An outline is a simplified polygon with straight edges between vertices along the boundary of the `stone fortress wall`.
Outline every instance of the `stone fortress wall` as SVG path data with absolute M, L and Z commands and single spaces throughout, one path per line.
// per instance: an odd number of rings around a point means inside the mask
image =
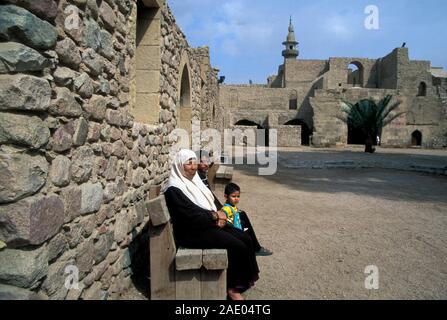
M 177 127 L 190 130 L 192 118 L 198 119 L 204 128 L 212 125 L 213 110 L 218 108 L 217 70 L 211 68 L 208 48 L 190 48 L 164 0 L 102 0 L 6 0 L 0 6 L 0 295 L 8 298 L 77 299 L 117 299 L 131 284 L 131 276 L 140 265 L 148 264 L 148 241 L 147 226 L 151 216 L 144 203 L 157 196 L 161 185 L 169 175 L 169 152 L 176 140 L 168 135 Z M 79 270 L 79 290 L 66 288 L 65 283 L 73 265 Z M 76 29 L 66 22 L 79 21 Z
M 348 144 L 348 127 L 335 117 L 340 111 L 340 104 L 342 100 L 354 102 L 372 97 L 377 100 L 389 94 L 394 96 L 394 101 L 398 100 L 402 102 L 398 111 L 406 113 L 384 129 L 381 139 L 382 147 L 409 147 L 414 143 L 413 135 L 418 132 L 422 135 L 422 146 L 428 148 L 447 147 L 447 121 L 446 84 L 447 74 L 444 70 L 431 67 L 430 61 L 410 61 L 408 48 L 397 48 L 381 59 L 353 58 L 331 58 L 327 60 L 306 60 L 296 59 L 298 51 L 290 50 L 291 56 L 285 56 L 284 64 L 278 67 L 278 74 L 268 78 L 266 85 L 222 85 L 220 89 L 220 103 L 226 111 L 225 122 L 227 127 L 235 126 L 240 121 L 250 122 L 266 129 L 278 129 L 278 140 L 291 142 L 279 146 L 295 146 L 305 141 L 315 147 L 343 146 Z M 289 124 L 291 120 L 295 120 L 294 125 L 299 125 L 303 128 L 302 135 L 295 135 L 282 126 Z M 349 65 L 355 65 L 357 70 L 349 70 Z M 296 45 L 295 41 L 287 44 Z M 302 140 L 307 133 L 307 138 Z

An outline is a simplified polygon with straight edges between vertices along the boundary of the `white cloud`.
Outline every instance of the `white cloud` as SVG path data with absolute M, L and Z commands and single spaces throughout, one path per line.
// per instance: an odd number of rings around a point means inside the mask
M 342 39 L 346 39 L 350 38 L 353 34 L 353 32 L 352 28 L 348 25 L 346 17 L 342 17 L 342 16 L 337 15 L 331 17 L 327 19 L 326 26 L 326 30 L 336 36 L 337 38 Z

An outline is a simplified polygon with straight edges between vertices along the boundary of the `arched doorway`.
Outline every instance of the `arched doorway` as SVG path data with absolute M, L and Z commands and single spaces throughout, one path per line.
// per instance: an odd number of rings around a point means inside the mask
M 190 77 L 187 63 L 185 64 L 181 73 L 180 96 L 179 121 L 179 127 L 187 131 L 192 140 L 192 115 L 191 96 L 191 92 Z
M 421 82 L 419 85 L 418 90 L 418 96 L 423 97 L 421 96 L 425 97 L 427 94 L 427 86 L 425 82 Z
M 348 66 L 348 79 L 347 81 L 348 85 L 352 85 L 354 87 L 363 87 L 364 83 L 363 74 L 364 74 L 364 70 L 363 66 L 360 62 L 356 61 L 352 61 Z
M 418 147 L 422 146 L 422 133 L 418 130 L 416 130 L 416 131 L 412 133 L 412 146 Z
M 269 130 L 264 128 L 258 124 L 252 121 L 248 120 L 241 120 L 237 122 L 236 121 L 235 126 L 248 127 L 254 127 L 258 130 L 265 130 L 265 146 L 268 147 L 269 145 Z M 257 139 L 256 139 L 256 145 L 263 144 Z M 257 138 L 257 134 L 256 133 L 256 138 Z M 244 139 L 244 143 L 246 142 Z M 243 138 L 246 139 L 246 137 Z
M 311 130 L 310 130 L 308 125 L 302 120 L 298 119 L 295 119 L 290 121 L 285 124 L 287 126 L 301 126 L 301 145 L 306 146 L 310 146 L 310 142 Z

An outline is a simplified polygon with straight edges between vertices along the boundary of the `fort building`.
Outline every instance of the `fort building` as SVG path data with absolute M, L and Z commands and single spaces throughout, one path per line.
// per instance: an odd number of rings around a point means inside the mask
M 403 147 L 420 146 L 430 148 L 443 147 L 447 146 L 447 72 L 440 68 L 432 67 L 429 61 L 410 61 L 408 47 L 396 48 L 386 56 L 378 59 L 351 57 L 339 57 L 326 60 L 304 60 L 299 58 L 298 42 L 295 37 L 294 28 L 290 20 L 287 38 L 283 43 L 285 47 L 283 53 L 284 63 L 279 66 L 277 75 L 268 77 L 267 84 L 261 85 L 221 85 L 219 98 L 221 107 L 224 113 L 224 128 L 254 126 L 268 130 L 278 129 L 278 146 L 287 147 L 306 145 L 322 147 L 345 146 L 349 144 L 363 144 L 365 139 L 362 133 L 348 126 L 335 117 L 340 111 L 340 104 L 343 99 L 354 103 L 362 99 L 372 98 L 377 100 L 392 94 L 394 101 L 399 100 L 401 104 L 397 112 L 406 112 L 383 130 L 381 137 L 382 147 Z

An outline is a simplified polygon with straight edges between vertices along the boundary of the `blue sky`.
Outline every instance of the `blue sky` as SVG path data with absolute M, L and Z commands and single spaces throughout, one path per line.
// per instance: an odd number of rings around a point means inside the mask
M 212 65 L 220 69 L 220 75 L 226 76 L 226 83 L 248 83 L 250 79 L 255 83 L 265 83 L 268 76 L 277 73 L 278 66 L 284 62 L 281 54 L 286 36 L 290 14 L 292 16 L 301 59 L 327 59 L 331 57 L 352 57 L 381 58 L 406 41 L 411 60 L 430 60 L 434 66 L 447 68 L 447 1 L 439 0 L 314 0 L 166 0 L 192 47 L 210 46 Z M 369 5 L 375 5 L 379 11 L 379 30 L 369 30 L 365 28 L 365 21 L 369 15 L 364 9 Z

